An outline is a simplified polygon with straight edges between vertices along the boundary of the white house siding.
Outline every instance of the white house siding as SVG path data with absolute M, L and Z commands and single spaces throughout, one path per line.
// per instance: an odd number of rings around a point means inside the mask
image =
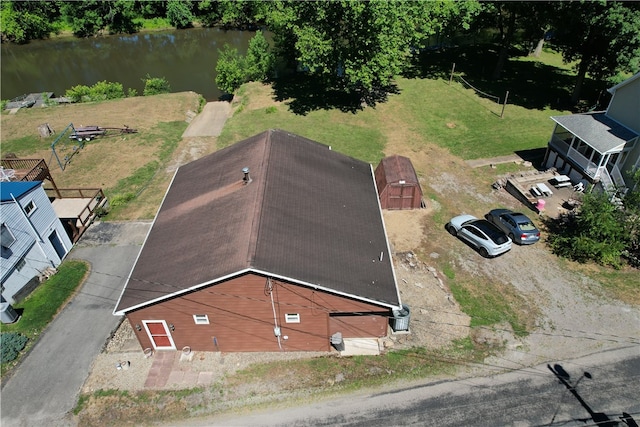
M 607 115 L 622 124 L 636 132 L 640 133 L 640 75 L 636 75 L 630 79 L 626 84 L 622 84 L 616 88 L 607 110 Z
M 38 277 L 41 271 L 52 265 L 44 259 L 41 251 L 34 242 L 33 246 L 21 257 L 19 257 L 14 265 L 8 272 L 7 278 L 2 283 L 2 296 L 8 303 L 15 303 L 17 294 L 32 280 Z M 15 266 L 23 257 L 25 260 L 25 265 L 18 271 Z
M 27 218 L 21 209 L 13 202 L 6 202 L 1 205 L 1 220 L 9 229 L 15 238 L 15 240 L 8 250 L 2 250 L 1 265 L 1 273 L 3 290 L 2 295 L 8 302 L 13 302 L 13 296 L 18 292 L 34 277 L 49 267 L 57 267 L 72 247 L 72 243 L 67 235 L 61 222 L 57 217 L 43 188 L 38 187 L 18 198 L 18 202 L 24 209 L 31 201 L 35 204 L 35 208 Z M 61 248 L 61 253 L 59 256 L 48 237 L 55 232 L 59 240 Z M 25 262 L 20 271 L 16 271 L 16 266 L 23 258 Z
M 621 165 L 620 169 L 625 179 L 626 184 L 630 187 L 634 185 L 633 180 L 627 176 L 627 173 L 632 172 L 640 168 L 640 138 L 636 138 L 633 147 L 627 156 L 623 165 Z

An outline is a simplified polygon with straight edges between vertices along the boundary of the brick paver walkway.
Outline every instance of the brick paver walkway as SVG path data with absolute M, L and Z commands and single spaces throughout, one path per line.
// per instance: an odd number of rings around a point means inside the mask
M 181 352 L 169 351 L 160 351 L 153 354 L 154 359 L 145 383 L 145 388 L 153 389 L 172 388 L 189 388 L 210 385 L 213 381 L 213 372 L 209 371 L 201 371 L 193 367 L 191 363 L 191 357 L 186 357 Z M 192 352 L 190 356 L 194 356 Z

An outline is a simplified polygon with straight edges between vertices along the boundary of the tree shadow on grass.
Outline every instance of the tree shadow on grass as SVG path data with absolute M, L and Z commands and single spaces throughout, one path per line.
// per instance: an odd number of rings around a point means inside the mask
M 514 152 L 525 161 L 530 162 L 534 168 L 541 171 L 544 167 L 543 162 L 545 155 L 546 151 L 546 147 L 540 147 L 542 148 L 537 148 L 525 150 L 519 150 Z
M 491 45 L 466 45 L 442 49 L 424 50 L 415 55 L 410 67 L 405 76 L 411 78 L 438 78 L 449 80 L 454 62 L 455 66 L 454 75 L 461 75 L 471 84 L 482 91 L 504 99 L 508 90 L 508 104 L 518 105 L 530 109 L 543 109 L 548 108 L 579 111 L 571 104 L 571 94 L 577 78 L 567 70 L 544 64 L 538 61 L 517 61 L 512 59 L 506 63 L 500 79 L 496 80 L 491 79 L 498 55 L 498 47 Z M 602 94 L 605 87 L 587 78 L 582 93 L 588 108 L 603 109 L 608 101 Z M 526 52 L 513 49 L 510 53 L 511 58 L 525 56 Z
M 293 113 L 300 115 L 307 115 L 310 111 L 321 110 L 330 110 L 337 109 L 343 112 L 357 113 L 367 106 L 374 106 L 379 103 L 387 101 L 389 94 L 396 94 L 400 92 L 395 84 L 378 88 L 367 93 L 351 92 L 338 88 L 312 76 L 300 73 L 296 73 L 276 79 L 273 83 L 275 101 L 285 102 Z

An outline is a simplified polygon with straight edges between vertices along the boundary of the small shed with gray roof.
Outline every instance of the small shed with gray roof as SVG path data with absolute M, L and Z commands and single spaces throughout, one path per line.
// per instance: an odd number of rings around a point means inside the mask
M 170 350 L 186 347 L 200 351 L 325 351 L 330 349 L 330 338 L 339 332 L 345 338 L 385 337 L 393 311 L 402 307 L 380 209 L 371 165 L 336 152 L 317 142 L 280 130 L 269 130 L 183 166 L 177 170 L 113 313 L 127 316 L 143 349 Z

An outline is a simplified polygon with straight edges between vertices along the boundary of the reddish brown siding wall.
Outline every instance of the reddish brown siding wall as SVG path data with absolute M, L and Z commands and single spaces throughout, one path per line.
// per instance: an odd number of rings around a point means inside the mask
M 267 279 L 261 276 L 250 274 L 127 314 L 134 329 L 143 348 L 153 348 L 144 328 L 140 331 L 135 331 L 136 324 L 142 325 L 142 320 L 163 320 L 174 325 L 175 329 L 171 334 L 177 349 L 187 346 L 196 351 L 218 351 L 231 352 L 254 351 L 281 351 L 274 333 L 274 306 L 281 333 L 280 345 L 284 351 L 328 351 L 330 347 L 329 336 L 336 331 L 330 331 L 329 313 L 376 313 L 385 312 L 384 308 L 284 282 L 272 280 L 273 292 L 273 306 L 266 288 Z M 332 322 L 332 327 L 338 324 L 345 337 L 361 337 L 383 336 L 386 332 L 387 318 L 383 316 L 359 316 L 342 319 L 341 323 Z M 193 314 L 205 314 L 209 316 L 210 325 L 195 325 Z M 287 312 L 300 314 L 300 323 L 284 323 Z
M 380 194 L 381 207 L 384 209 L 396 210 L 400 209 L 415 209 L 420 208 L 422 196 L 419 187 L 415 184 L 388 184 L 382 191 Z
M 340 332 L 344 338 L 375 337 L 382 337 L 387 335 L 388 317 L 384 315 L 358 315 L 356 316 L 332 316 L 330 319 L 330 334 Z

